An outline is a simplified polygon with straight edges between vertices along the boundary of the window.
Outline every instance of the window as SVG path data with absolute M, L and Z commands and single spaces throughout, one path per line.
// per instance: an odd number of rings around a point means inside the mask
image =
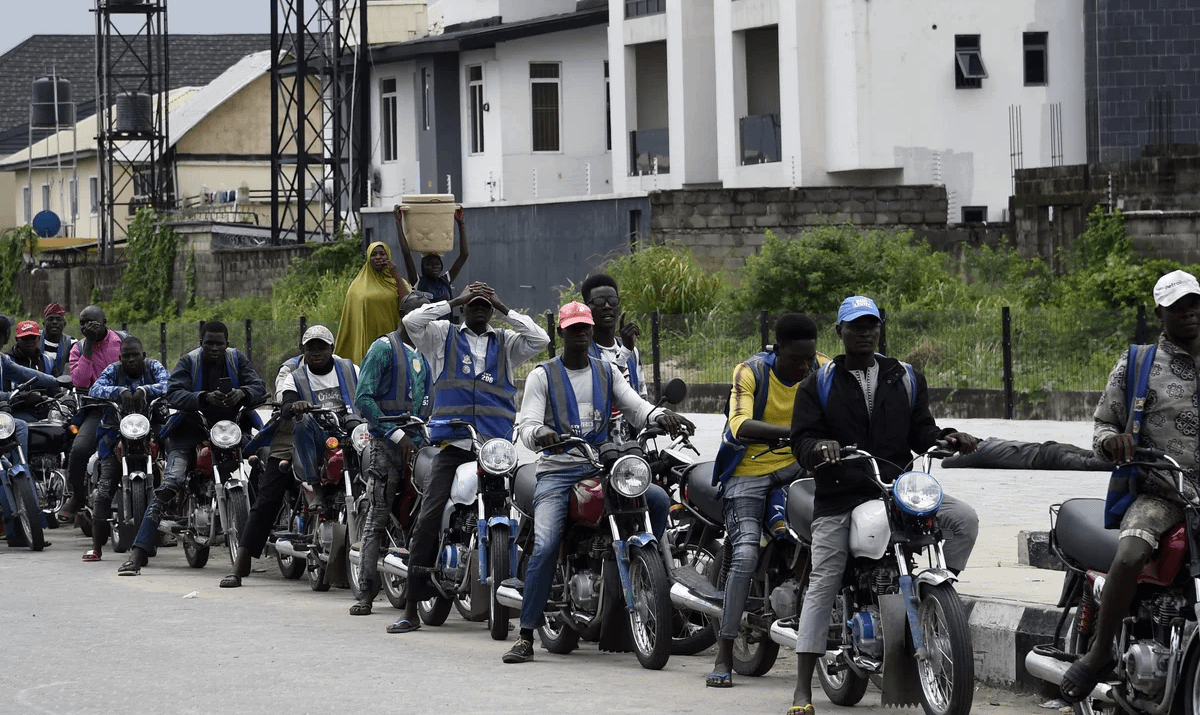
M 965 206 L 961 208 L 961 220 L 963 224 L 984 224 L 987 220 L 987 206 Z
M 73 224 L 78 216 L 78 197 L 78 184 L 76 179 L 71 179 L 69 182 L 69 199 L 70 203 L 69 220 Z
M 556 63 L 530 63 L 532 122 L 533 152 L 560 152 L 560 65 Z
M 978 88 L 982 86 L 982 80 L 988 76 L 981 57 L 979 35 L 955 35 L 955 76 L 956 88 Z
M 383 162 L 392 162 L 398 160 L 397 139 L 398 134 L 397 119 L 397 81 L 394 77 L 380 80 L 380 115 L 381 137 L 381 153 Z
M 485 145 L 484 140 L 484 113 L 486 106 L 484 99 L 483 70 L 482 65 L 473 65 L 468 67 L 468 82 L 471 138 L 470 139 L 470 153 L 475 154 L 483 153 Z
M 41 184 L 41 211 L 46 211 L 50 210 L 51 192 L 50 184 Z
M 1044 86 L 1048 84 L 1048 64 L 1047 41 L 1048 33 L 1042 32 L 1028 32 L 1023 34 L 1024 50 L 1024 86 Z
M 430 101 L 429 72 L 428 68 L 421 68 L 422 114 L 422 122 L 424 130 L 428 131 L 431 127 L 430 118 Z
M 666 11 L 666 0 L 625 0 L 625 17 L 628 18 L 647 15 L 663 13 Z
M 28 224 L 32 221 L 31 189 L 28 185 L 22 188 L 22 191 L 24 224 Z
M 99 213 L 100 194 L 99 185 L 99 181 L 97 176 L 91 176 L 89 179 L 90 209 L 91 214 L 95 215 Z
M 612 151 L 612 132 L 611 109 L 610 77 L 609 70 L 609 62 L 604 60 L 605 101 L 606 105 L 606 151 Z

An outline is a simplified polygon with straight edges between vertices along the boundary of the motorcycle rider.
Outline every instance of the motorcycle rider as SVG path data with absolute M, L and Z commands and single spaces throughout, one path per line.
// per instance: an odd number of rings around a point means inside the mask
M 472 441 L 443 423 L 456 418 L 468 422 L 484 437 L 509 437 L 516 414 L 513 369 L 546 348 L 550 336 L 530 317 L 509 309 L 486 283 L 475 282 L 451 301 L 436 301 L 406 315 L 402 321 L 413 343 L 430 362 L 434 377 L 430 432 L 430 439 L 444 445 L 434 460 L 410 547 L 408 598 L 404 616 L 387 628 L 390 633 L 408 633 L 420 627 L 417 603 L 437 595 L 427 569 L 434 565 L 442 516 L 458 466 L 476 460 Z M 500 312 L 514 329 L 494 329 L 488 324 L 494 312 Z M 463 305 L 463 324 L 457 325 L 444 318 L 452 309 Z
M 46 362 L 36 350 L 36 338 L 30 338 L 30 331 L 37 328 L 37 323 L 30 321 L 21 321 L 16 325 L 17 339 L 11 352 L 3 354 L 3 359 L 10 368 L 4 371 L 0 383 L 0 388 L 9 395 L 9 406 L 13 416 L 27 423 L 36 421 L 45 415 L 35 414 L 33 410 L 42 397 L 34 392 L 26 392 L 12 399 L 11 393 L 15 391 L 17 386 L 24 383 L 35 373 L 44 377 L 37 379 L 37 386 L 55 393 L 59 390 L 57 383 L 52 385 L 43 378 L 49 373 Z M 24 350 L 32 343 L 35 353 L 32 359 Z M 7 335 L 8 329 L 7 324 L 3 331 Z
M 350 361 L 333 353 L 335 338 L 326 326 L 314 325 L 307 329 L 302 337 L 303 361 L 276 384 L 276 392 L 281 394 L 281 419 L 292 421 L 292 449 L 294 468 L 314 490 L 314 502 L 321 502 L 320 470 L 327 432 L 309 413 L 316 409 L 347 408 L 349 417 L 356 415 L 353 398 L 357 386 L 358 368 Z M 250 573 L 251 558 L 261 553 L 266 533 L 279 508 L 277 502 L 274 510 L 256 508 L 259 501 L 279 502 L 286 490 L 287 480 L 279 479 L 277 465 L 272 481 L 281 482 L 273 485 L 270 494 L 258 497 L 250 518 L 268 519 L 267 529 L 263 529 L 261 522 L 252 527 L 247 523 L 246 533 L 240 536 L 242 546 L 247 547 L 247 535 L 264 535 L 263 543 L 251 544 L 257 549 L 244 548 L 239 551 L 233 572 L 223 578 L 219 585 L 225 589 L 241 586 L 241 579 Z
M 54 377 L 44 372 L 34 370 L 19 364 L 7 353 L 0 353 L 0 402 L 16 420 L 16 432 L 22 449 L 28 456 L 28 435 L 27 422 L 37 420 L 35 416 L 24 410 L 25 402 L 18 396 L 16 404 L 13 400 L 14 387 L 32 380 L 37 387 L 53 391 L 58 391 L 58 385 Z M 0 345 L 7 342 L 10 330 L 8 321 L 3 321 L 0 325 Z
M 769 451 L 773 444 L 789 438 L 798 387 L 802 380 L 821 365 L 829 362 L 829 357 L 817 352 L 817 326 L 808 315 L 787 312 L 775 324 L 775 343 L 773 352 L 758 355 L 734 368 L 727 428 L 715 465 L 723 490 L 727 539 L 732 545 L 732 559 L 726 581 L 722 616 L 713 671 L 706 677 L 706 687 L 732 687 L 733 644 L 738 635 L 752 576 L 757 566 L 763 518 L 769 494 L 803 476 L 803 472 L 793 454 Z M 752 459 L 745 459 L 748 449 L 754 452 Z
M 380 338 L 373 343 L 363 361 L 355 403 L 361 415 L 367 420 L 371 434 L 369 462 L 366 468 L 370 501 L 362 536 L 360 570 L 361 597 L 350 608 L 350 615 L 369 615 L 381 585 L 378 576 L 378 558 L 392 505 L 408 471 L 422 436 L 418 433 L 407 433 L 397 425 L 380 422 L 380 416 L 396 417 L 413 413 L 428 414 L 432 387 L 431 370 L 425 357 L 412 345 L 403 322 L 399 329 Z M 431 302 L 427 294 L 413 290 L 401 304 L 402 317 Z
M 593 319 L 589 307 L 574 301 L 560 308 L 558 333 L 563 339 L 563 355 L 540 365 L 527 378 L 517 430 L 518 438 L 527 447 L 539 452 L 561 441 L 560 433 L 578 436 L 597 446 L 607 441 L 612 408 L 616 406 L 631 424 L 640 427 L 652 419 L 673 435 L 694 431 L 694 425 L 682 416 L 645 401 L 634 391 L 617 367 L 589 355 L 593 340 Z M 545 453 L 539 458 L 534 503 L 534 548 L 526 571 L 518 640 L 502 658 L 504 663 L 523 663 L 533 658 L 532 632 L 542 618 L 567 521 L 570 491 L 578 481 L 594 476 L 597 470 L 586 457 L 573 450 Z M 663 488 L 652 484 L 646 494 L 653 534 L 661 540 L 666 524 L 670 500 Z
M 620 299 L 616 280 L 607 274 L 596 274 L 586 278 L 581 285 L 582 302 L 590 308 L 595 323 L 591 356 L 616 365 L 635 391 L 645 399 L 647 395 L 647 384 L 640 360 L 640 353 L 636 347 L 636 338 L 641 333 L 635 322 L 625 322 L 625 313 L 621 309 Z
M 64 333 L 67 321 L 66 312 L 57 302 L 52 302 L 44 308 L 43 326 L 41 342 L 41 349 L 45 355 L 52 363 L 51 373 L 58 377 L 67 368 L 70 353 L 76 342 L 75 338 Z
M 1094 445 L 1096 456 L 1122 464 L 1133 460 L 1137 445 L 1162 450 L 1178 461 L 1185 471 L 1185 488 L 1198 490 L 1198 462 L 1195 450 L 1197 405 L 1196 363 L 1200 362 L 1200 284 L 1194 276 L 1180 269 L 1161 276 L 1153 290 L 1155 313 L 1163 324 L 1149 374 L 1147 395 L 1138 442 L 1127 429 L 1127 380 L 1132 370 L 1127 350 L 1115 364 L 1094 414 Z M 1081 702 L 1115 664 L 1112 660 L 1113 641 L 1134 597 L 1138 577 L 1158 547 L 1161 537 L 1185 519 L 1174 489 L 1157 484 L 1155 475 L 1141 474 L 1135 489 L 1116 490 L 1111 484 L 1106 509 L 1106 527 L 1118 522 L 1120 531 L 1117 551 L 1107 575 L 1088 652 L 1072 664 L 1059 686 L 1064 699 L 1072 703 Z
M 44 355 L 40 348 L 41 329 L 36 321 L 22 321 L 16 324 L 16 341 L 9 355 L 16 363 L 31 369 L 48 374 L 53 374 L 53 362 Z
M 250 407 L 261 402 L 265 395 L 265 386 L 246 355 L 228 344 L 228 329 L 223 322 L 211 321 L 204 325 L 202 346 L 182 356 L 170 374 L 166 396 L 168 405 L 178 411 L 168 419 L 163 431 L 166 440 L 167 455 L 162 486 L 156 490 L 143 518 L 129 559 L 119 567 L 118 574 L 127 576 L 138 575 L 141 569 L 156 552 L 157 532 L 164 508 L 175 496 L 186 488 L 188 469 L 194 458 L 195 447 L 209 437 L 194 415 L 201 412 L 211 425 L 220 420 L 237 420 L 241 407 Z M 225 391 L 220 390 L 223 379 L 228 379 L 232 389 Z
M 169 376 L 164 366 L 155 359 L 147 357 L 141 339 L 132 336 L 126 338 L 121 345 L 119 361 L 109 366 L 89 390 L 90 396 L 120 403 L 125 414 L 136 412 L 146 413 L 151 401 L 166 394 Z M 116 448 L 120 440 L 119 424 L 121 415 L 108 406 L 103 411 L 103 417 L 97 433 L 99 441 L 97 450 L 99 475 L 92 528 L 93 548 L 82 555 L 85 562 L 99 562 L 102 557 L 102 547 L 109 537 L 110 525 L 108 520 L 114 495 L 121 482 L 121 464 Z
M 941 438 L 969 454 L 979 441 L 966 433 L 938 426 L 929 410 L 925 376 L 892 358 L 875 353 L 883 324 L 877 306 L 869 297 L 851 295 L 839 307 L 837 329 L 845 353 L 834 358 L 828 394 L 822 399 L 818 382 L 821 375 L 815 372 L 802 383 L 796 397 L 791 434 L 792 449 L 799 464 L 814 474 L 816 487 L 811 552 L 812 570 L 799 621 L 797 643 L 797 680 L 790 715 L 813 715 L 811 683 L 816 661 L 826 650 L 831 611 L 848 558 L 851 511 L 878 494 L 865 460 L 843 464 L 839 453 L 843 445 L 856 445 L 878 458 L 882 478 L 891 482 L 911 460 L 913 452 L 924 452 Z M 945 556 L 948 567 L 956 574 L 965 567 L 979 529 L 974 509 L 946 494 L 936 520 L 946 535 Z

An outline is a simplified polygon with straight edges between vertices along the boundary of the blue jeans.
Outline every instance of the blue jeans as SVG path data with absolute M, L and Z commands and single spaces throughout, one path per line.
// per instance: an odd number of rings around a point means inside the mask
M 188 469 L 195 452 L 194 446 L 172 449 L 167 456 L 162 485 L 156 489 L 141 523 L 133 545 L 141 549 L 151 556 L 156 555 L 157 541 L 157 533 L 165 506 L 178 494 L 182 494 L 187 488 Z
M 538 474 L 534 497 L 534 546 L 526 571 L 521 612 L 520 627 L 531 629 L 537 627 L 545 607 L 558 558 L 559 547 L 568 519 L 571 488 L 580 480 L 596 475 L 596 470 L 589 464 L 575 468 Z M 661 541 L 666 525 L 670 501 L 665 491 L 656 485 L 651 485 L 645 496 L 648 506 L 652 531 Z
M 320 482 L 320 472 L 322 464 L 322 456 L 325 449 L 325 442 L 329 435 L 310 415 L 305 415 L 293 422 L 293 454 L 295 458 L 294 470 L 310 485 L 316 487 Z

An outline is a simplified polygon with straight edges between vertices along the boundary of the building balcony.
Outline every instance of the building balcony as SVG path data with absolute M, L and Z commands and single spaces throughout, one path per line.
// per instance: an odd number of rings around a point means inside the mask
M 630 131 L 630 151 L 631 163 L 630 176 L 636 176 L 654 174 L 665 174 L 670 172 L 670 158 L 669 129 L 665 128 Z
M 748 165 L 775 162 L 780 162 L 782 158 L 781 125 L 779 113 L 742 117 L 740 121 L 741 165 Z

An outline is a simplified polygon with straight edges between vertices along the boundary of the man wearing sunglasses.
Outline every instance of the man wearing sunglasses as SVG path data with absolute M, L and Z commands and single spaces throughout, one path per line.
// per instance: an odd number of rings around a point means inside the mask
M 591 357 L 615 365 L 634 389 L 644 400 L 647 396 L 647 386 L 636 343 L 640 331 L 636 323 L 626 321 L 626 313 L 622 310 L 617 284 L 614 278 L 605 274 L 596 274 L 585 279 L 581 286 L 582 301 L 590 308 L 594 321 L 593 342 L 589 352 Z

